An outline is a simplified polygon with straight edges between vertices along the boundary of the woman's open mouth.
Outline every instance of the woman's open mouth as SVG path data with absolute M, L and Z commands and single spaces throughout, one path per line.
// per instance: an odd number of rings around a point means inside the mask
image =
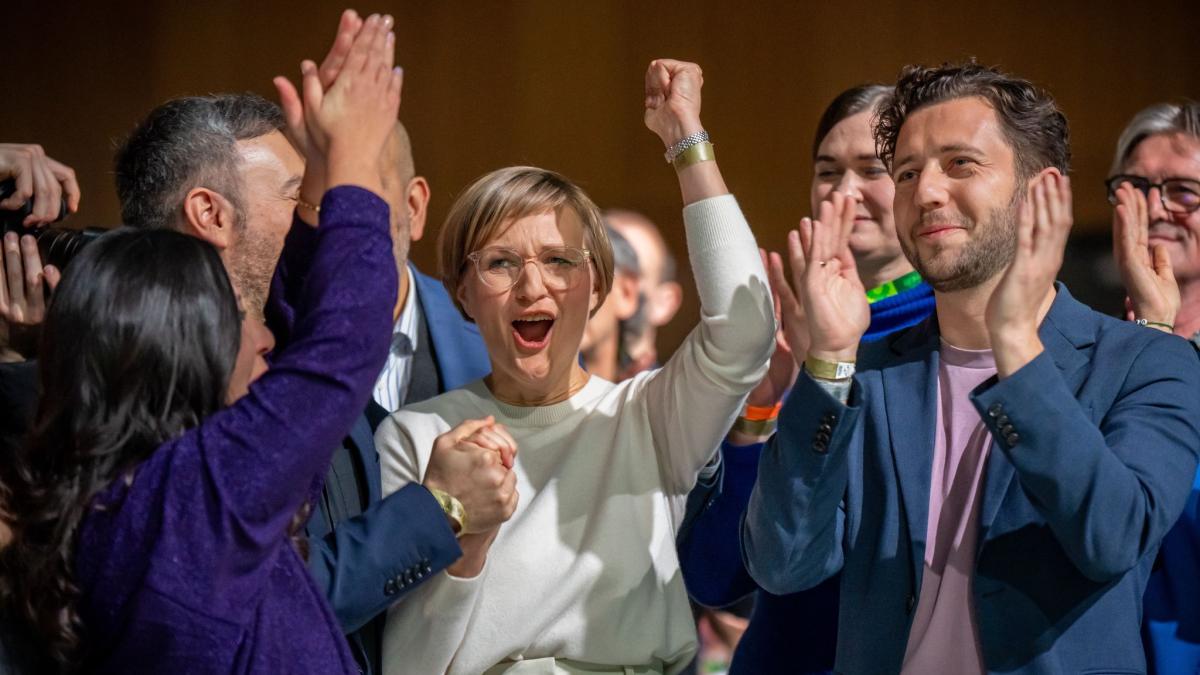
M 520 318 L 512 321 L 514 341 L 520 349 L 533 351 L 540 350 L 547 345 L 554 322 L 554 318 L 547 314 L 539 314 Z

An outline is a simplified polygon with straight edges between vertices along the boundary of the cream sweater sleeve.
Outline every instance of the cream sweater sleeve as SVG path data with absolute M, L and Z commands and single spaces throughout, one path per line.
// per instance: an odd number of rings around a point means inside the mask
M 385 675 L 409 673 L 443 673 L 447 671 L 466 634 L 487 573 L 486 567 L 474 578 L 453 577 L 443 570 L 389 609 L 383 647 L 383 662 Z M 429 456 L 428 450 L 419 453 L 416 448 L 430 448 L 438 435 L 450 427 L 437 415 L 402 411 L 387 418 L 375 433 L 376 445 L 380 454 L 383 494 L 387 495 L 410 483 L 422 480 Z
M 764 374 L 774 347 L 775 324 L 771 292 L 753 235 L 733 195 L 724 195 L 689 204 L 683 211 L 690 259 L 701 305 L 700 322 L 662 369 L 649 376 L 645 388 L 646 404 L 663 482 L 670 494 L 686 494 L 694 484 L 698 472 L 718 448 L 748 394 Z

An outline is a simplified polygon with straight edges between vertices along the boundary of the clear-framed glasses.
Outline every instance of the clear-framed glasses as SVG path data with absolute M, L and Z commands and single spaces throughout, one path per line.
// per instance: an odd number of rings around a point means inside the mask
M 489 287 L 498 291 L 507 291 L 516 285 L 524 272 L 527 263 L 534 262 L 538 265 L 542 281 L 548 290 L 561 291 L 571 287 L 586 275 L 586 266 L 591 255 L 589 250 L 566 246 L 543 249 L 537 256 L 523 257 L 515 250 L 499 247 L 489 247 L 470 253 L 467 257 L 474 264 L 479 278 Z
M 1116 175 L 1106 180 L 1106 185 L 1108 200 L 1113 205 L 1117 205 L 1116 191 L 1122 183 L 1127 182 L 1133 187 L 1149 197 L 1149 191 L 1154 188 L 1158 189 L 1162 205 L 1168 212 L 1179 213 L 1190 213 L 1200 208 L 1200 181 L 1186 178 L 1167 178 L 1159 183 L 1151 182 L 1148 178 L 1136 175 Z

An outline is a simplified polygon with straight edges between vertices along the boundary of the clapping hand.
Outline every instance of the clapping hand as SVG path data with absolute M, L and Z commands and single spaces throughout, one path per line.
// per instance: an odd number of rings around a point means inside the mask
M 393 67 L 395 42 L 391 16 L 372 15 L 355 31 L 358 19 L 351 12 L 343 15 L 335 43 L 321 68 L 307 59 L 302 64 L 302 125 L 298 124 L 295 112 L 295 88 L 283 78 L 275 78 L 286 109 L 290 135 L 302 142 L 308 161 L 324 165 L 327 175 L 325 188 L 343 184 L 355 184 L 377 192 L 381 190 L 378 163 L 379 154 L 394 125 L 399 106 L 402 78 L 400 70 Z M 344 45 L 352 32 L 353 38 L 348 51 Z M 321 80 L 333 76 L 332 85 Z
M 798 238 L 802 256 L 796 255 L 795 245 L 789 242 L 794 278 L 798 279 L 797 305 L 803 307 L 801 317 L 806 317 L 809 339 L 809 354 L 825 361 L 853 361 L 856 357 L 858 346 L 870 323 L 870 309 L 848 242 L 854 223 L 856 204 L 851 196 L 834 191 L 829 199 L 820 204 L 817 221 L 807 217 L 801 221 L 799 232 L 789 236 Z M 789 320 L 785 312 L 785 325 Z
M 1155 328 L 1170 332 L 1181 304 L 1180 290 L 1174 276 L 1168 250 L 1161 244 L 1157 244 L 1151 249 L 1148 243 L 1149 229 L 1148 205 L 1145 194 L 1125 182 L 1118 187 L 1116 194 L 1118 201 L 1113 218 L 1113 253 L 1128 295 L 1126 305 L 1130 320 L 1145 319 Z
M 1016 252 L 1013 260 L 993 292 L 986 309 L 985 318 L 1000 377 L 1007 377 L 1041 353 L 1043 346 L 1037 334 L 1047 297 L 1062 264 L 1067 239 L 1073 222 L 1071 189 L 1069 179 L 1055 171 L 1046 171 L 1035 180 L 1022 204 L 1019 215 Z

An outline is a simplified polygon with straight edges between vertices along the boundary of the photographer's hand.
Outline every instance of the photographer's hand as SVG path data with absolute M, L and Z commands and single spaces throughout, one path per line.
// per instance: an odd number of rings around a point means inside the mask
M 0 259 L 0 263 L 3 267 L 3 278 L 0 282 L 0 319 L 8 329 L 8 347 L 26 360 L 34 355 L 41 324 L 44 320 L 46 307 L 44 286 L 53 291 L 61 278 L 61 272 L 53 265 L 43 266 L 35 237 L 28 235 L 20 237 L 15 233 L 9 232 L 3 237 L 3 255 Z
M 73 169 L 47 156 L 42 147 L 36 144 L 16 144 L 0 143 L 0 180 L 14 179 L 16 189 L 12 195 L 0 202 L 0 209 L 16 210 L 33 198 L 33 212 L 22 221 L 25 227 L 42 225 L 59 219 L 62 197 L 66 195 L 68 211 L 74 214 L 78 209 L 80 198 L 80 189 Z

